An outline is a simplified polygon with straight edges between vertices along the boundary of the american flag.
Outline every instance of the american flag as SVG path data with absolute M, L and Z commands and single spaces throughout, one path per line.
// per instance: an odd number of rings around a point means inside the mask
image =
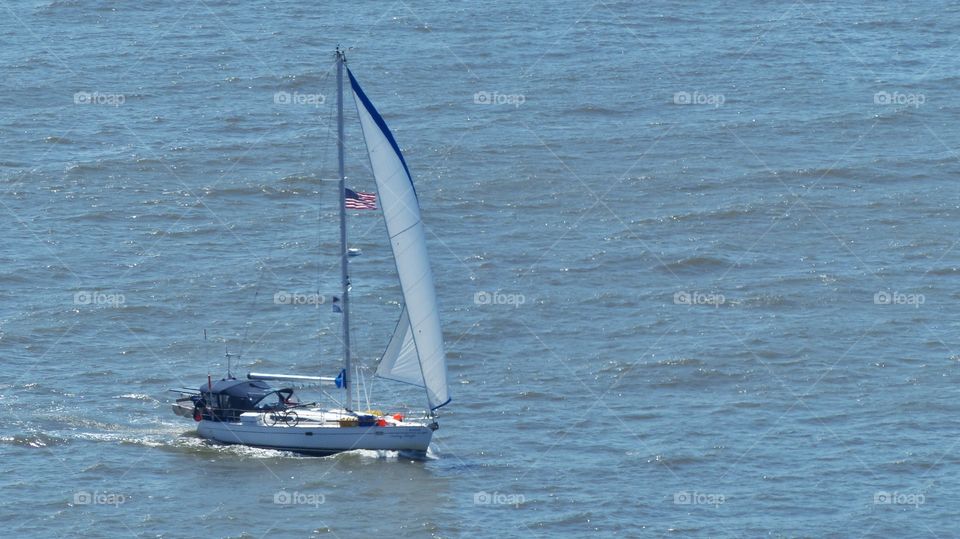
M 376 193 L 357 192 L 350 189 L 345 189 L 345 209 L 364 210 L 373 210 L 377 209 L 376 202 Z

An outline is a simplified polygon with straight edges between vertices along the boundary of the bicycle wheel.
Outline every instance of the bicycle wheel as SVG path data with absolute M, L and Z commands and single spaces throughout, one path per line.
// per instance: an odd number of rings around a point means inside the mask
M 284 414 L 283 419 L 284 424 L 289 427 L 293 427 L 297 425 L 299 421 L 299 417 L 297 413 L 293 411 L 289 411 Z

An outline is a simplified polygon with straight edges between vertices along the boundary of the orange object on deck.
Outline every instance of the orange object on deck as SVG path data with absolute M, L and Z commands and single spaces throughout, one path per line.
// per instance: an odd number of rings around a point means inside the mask
M 392 416 L 393 418 L 394 419 L 400 422 L 402 422 L 404 418 L 402 414 L 401 413 L 397 413 Z
M 380 427 L 384 427 L 387 426 L 387 422 L 382 418 L 381 418 L 377 420 L 376 425 L 376 426 Z

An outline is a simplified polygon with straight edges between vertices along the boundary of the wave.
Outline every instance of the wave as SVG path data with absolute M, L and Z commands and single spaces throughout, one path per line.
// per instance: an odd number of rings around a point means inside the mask
M 369 450 L 361 449 L 343 452 L 321 458 L 345 460 L 379 460 L 396 461 L 401 459 L 418 460 L 438 460 L 440 457 L 431 444 L 426 453 L 398 451 L 394 450 Z M 307 457 L 310 458 L 318 458 L 316 457 Z
M 784 295 L 776 294 L 771 295 L 764 295 L 746 298 L 741 300 L 740 303 L 745 306 L 752 307 L 783 307 L 796 305 L 798 301 L 788 299 Z M 809 281 L 798 280 L 802 282 L 807 282 Z
M 603 116 L 618 117 L 622 116 L 623 111 L 621 110 L 608 108 L 598 105 L 582 105 L 575 108 L 566 110 L 564 114 L 579 114 L 587 116 Z
M 858 30 L 889 30 L 912 31 L 916 30 L 916 26 L 911 22 L 891 18 L 889 19 L 879 19 L 856 21 L 852 22 L 852 27 Z
M 662 418 L 662 414 L 647 412 L 628 412 L 619 413 L 618 417 L 626 422 L 658 420 Z
M 561 394 L 544 393 L 536 391 L 523 391 L 518 396 L 518 400 L 532 400 L 536 401 L 555 400 L 565 400 L 565 396 Z
M 160 402 L 155 399 L 151 395 L 131 393 L 129 394 L 124 394 L 112 397 L 115 399 L 125 399 L 141 401 L 150 402 Z
M 652 367 L 673 366 L 701 366 L 705 365 L 704 361 L 693 358 L 676 358 L 674 359 L 664 359 L 652 364 L 648 364 L 646 365 Z
M 698 221 L 706 219 L 733 220 L 747 216 L 755 215 L 763 213 L 758 207 L 753 205 L 745 205 L 741 206 L 735 206 L 699 212 L 692 212 L 651 219 L 650 218 L 642 220 L 639 224 L 643 224 L 645 220 L 647 224 L 661 224 L 668 221 L 680 222 L 687 221 Z
M 707 256 L 693 256 L 658 265 L 655 269 L 672 273 L 691 273 L 705 271 L 726 269 L 730 267 L 731 263 L 723 259 Z
M 268 74 L 254 77 L 250 79 L 244 79 L 251 87 L 268 89 L 277 92 L 284 91 L 289 92 L 300 91 L 323 94 L 325 98 L 323 105 L 332 105 L 334 101 L 328 93 L 333 93 L 333 78 L 336 72 L 332 69 L 333 63 L 331 62 L 331 69 L 308 71 L 300 73 L 288 73 L 280 75 Z
M 25 170 L 14 170 L 9 176 L 0 178 L 0 183 L 14 183 L 22 180 L 15 179 L 19 176 L 26 176 L 29 172 Z M 23 169 L 28 167 L 31 165 L 25 162 L 9 161 L 4 161 L 0 160 L 0 167 L 11 169 Z
M 40 433 L 28 434 L 9 436 L 4 436 L 0 437 L 0 443 L 21 447 L 40 448 L 51 447 L 65 445 L 69 442 L 67 439 Z
M 71 163 L 67 165 L 65 171 L 68 173 L 72 173 L 92 171 L 99 171 L 104 170 L 105 167 L 102 161 L 93 162 Z
M 266 197 L 272 199 L 302 198 L 306 196 L 315 197 L 318 193 L 317 189 L 318 179 L 306 176 L 289 176 L 280 180 L 280 184 L 287 184 L 287 186 L 278 186 L 264 183 L 212 188 L 208 187 L 202 188 L 200 194 L 206 199 L 214 200 L 222 198 L 251 197 Z M 315 184 L 310 184 L 311 179 Z
M 401 459 L 424 460 L 436 460 L 440 457 L 429 448 L 426 454 L 413 454 L 400 451 L 382 450 L 365 450 L 361 449 L 343 452 L 326 456 L 307 456 L 294 452 L 252 447 L 235 444 L 224 444 L 201 438 L 194 433 L 184 433 L 169 444 L 156 442 L 148 439 L 133 438 L 127 442 L 136 444 L 204 454 L 211 453 L 256 459 L 331 460 L 379 460 L 396 461 Z
M 822 178 L 863 179 L 872 177 L 877 173 L 874 170 L 863 167 L 849 167 L 838 166 L 827 168 L 823 167 L 803 168 L 784 173 L 803 178 L 807 177 L 819 179 Z
M 155 157 L 136 156 L 133 159 L 135 163 L 140 164 L 164 164 L 164 159 Z
M 89 442 L 128 445 L 204 454 L 205 453 L 228 454 L 251 458 L 272 458 L 294 456 L 292 453 L 244 446 L 214 443 L 199 437 L 195 431 L 184 425 L 165 423 L 162 428 L 146 430 L 137 430 L 133 429 L 89 432 L 75 432 L 70 434 L 71 438 Z
M 0 437 L 0 443 L 36 448 L 66 445 L 72 440 L 101 443 L 137 446 L 193 454 L 200 456 L 213 455 L 227 455 L 255 459 L 319 459 L 362 460 L 397 460 L 401 459 L 436 460 L 441 456 L 432 445 L 425 454 L 418 453 L 414 454 L 396 451 L 355 450 L 322 457 L 306 456 L 293 452 L 251 447 L 237 444 L 225 444 L 201 438 L 190 423 L 175 423 L 160 421 L 156 428 L 134 429 L 119 425 L 111 425 L 75 418 L 64 424 L 93 430 L 79 432 L 72 430 L 65 435 L 34 434 Z M 130 394 L 113 398 L 134 398 L 138 400 L 154 400 L 146 395 Z
M 646 463 L 663 466 L 671 469 L 677 467 L 689 464 L 696 464 L 704 462 L 712 461 L 713 457 L 703 456 L 684 455 L 668 456 L 661 454 L 656 454 L 651 456 L 649 455 L 645 457 Z M 641 456 L 638 451 L 633 453 L 628 453 L 628 456 Z
M 76 439 L 93 442 L 106 442 L 127 445 L 139 445 L 149 447 L 163 447 L 166 443 L 164 437 L 159 435 L 147 435 L 130 433 L 112 432 L 81 432 L 73 435 Z

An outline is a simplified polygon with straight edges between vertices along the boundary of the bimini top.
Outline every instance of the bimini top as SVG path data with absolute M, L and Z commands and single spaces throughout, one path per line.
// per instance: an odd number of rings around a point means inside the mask
M 264 381 L 252 380 L 223 379 L 212 383 L 212 389 L 206 384 L 200 386 L 199 391 L 204 394 L 210 393 L 226 395 L 230 397 L 247 400 L 252 403 L 259 401 L 260 399 L 276 390 Z

